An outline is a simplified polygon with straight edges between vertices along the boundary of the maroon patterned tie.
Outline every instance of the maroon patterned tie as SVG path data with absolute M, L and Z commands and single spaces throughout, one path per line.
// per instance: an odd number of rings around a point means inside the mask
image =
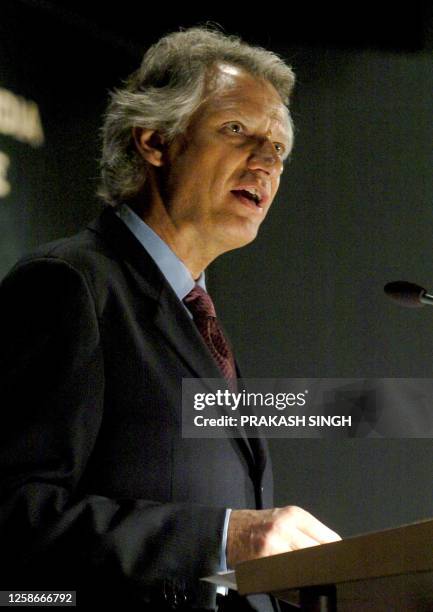
M 207 292 L 197 284 L 184 299 L 185 304 L 193 316 L 193 319 L 198 329 L 223 375 L 228 382 L 232 390 L 237 388 L 237 382 L 236 369 L 233 354 L 227 341 L 218 323 L 213 302 Z

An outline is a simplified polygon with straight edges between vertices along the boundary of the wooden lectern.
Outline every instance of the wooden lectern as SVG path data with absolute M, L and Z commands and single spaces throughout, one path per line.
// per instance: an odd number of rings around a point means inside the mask
M 236 579 L 240 594 L 270 593 L 282 600 L 297 604 L 301 610 L 311 612 L 401 612 L 433 612 L 433 519 L 400 527 L 350 538 L 340 541 L 246 562 L 236 566 Z

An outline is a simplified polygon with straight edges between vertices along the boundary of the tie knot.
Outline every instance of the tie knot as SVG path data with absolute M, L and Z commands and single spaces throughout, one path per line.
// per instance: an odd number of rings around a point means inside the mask
M 210 317 L 216 317 L 215 307 L 208 293 L 203 288 L 196 284 L 194 287 L 184 299 L 184 302 L 192 314 L 194 319 Z

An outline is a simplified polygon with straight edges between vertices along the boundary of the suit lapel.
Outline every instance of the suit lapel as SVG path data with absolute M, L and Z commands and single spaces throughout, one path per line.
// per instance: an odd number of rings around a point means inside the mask
M 159 299 L 159 303 L 154 322 L 167 341 L 189 368 L 192 378 L 207 378 L 212 379 L 221 378 L 221 373 L 217 366 L 193 321 L 189 316 L 177 297 L 167 283 L 164 283 Z
M 215 379 L 221 379 L 221 374 L 204 341 L 197 328 L 169 286 L 167 286 L 160 295 L 159 309 L 154 321 L 181 358 L 186 361 L 193 373 L 191 377 Z M 248 439 L 244 430 L 239 429 L 239 438 L 231 438 L 231 443 L 239 448 L 247 463 L 249 472 L 253 480 L 260 479 L 264 470 L 266 457 L 262 440 L 258 439 Z M 209 391 L 215 391 L 211 387 Z
M 250 437 L 245 436 L 254 464 L 254 474 L 256 479 L 261 480 L 265 469 L 268 454 L 266 441 L 255 426 L 250 427 Z M 236 366 L 238 377 L 238 381 L 239 391 L 244 391 L 248 392 L 248 389 L 243 380 L 238 362 Z M 250 409 L 249 413 L 254 415 L 254 410 Z M 253 438 L 251 434 L 255 434 Z

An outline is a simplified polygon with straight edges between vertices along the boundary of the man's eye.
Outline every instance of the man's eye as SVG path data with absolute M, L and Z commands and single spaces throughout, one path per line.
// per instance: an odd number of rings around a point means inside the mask
M 228 126 L 226 126 L 229 130 L 229 131 L 234 133 L 239 134 L 243 133 L 243 126 L 239 123 L 233 122 L 226 125 Z
M 280 143 L 276 142 L 274 144 L 275 149 L 279 155 L 284 155 L 285 149 L 284 145 Z

